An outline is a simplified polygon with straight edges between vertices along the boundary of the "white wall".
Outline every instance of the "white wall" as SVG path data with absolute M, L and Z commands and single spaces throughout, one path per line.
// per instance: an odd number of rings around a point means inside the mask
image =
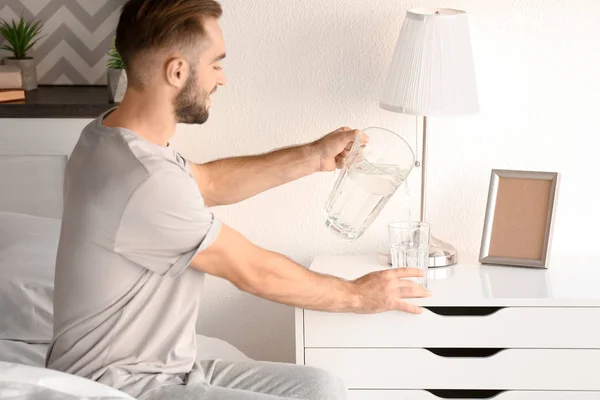
M 436 235 L 457 245 L 462 258 L 473 259 L 478 252 L 491 168 L 528 169 L 558 171 L 562 176 L 554 245 L 555 252 L 582 251 L 594 248 L 600 213 L 596 205 L 598 193 L 596 181 L 600 95 L 600 24 L 600 4 L 597 0 L 459 1 L 454 2 L 386 0 L 264 0 L 244 1 L 222 0 L 225 13 L 222 19 L 228 54 L 225 64 L 230 83 L 215 94 L 210 122 L 200 127 L 181 126 L 173 145 L 188 158 L 198 162 L 229 156 L 261 152 L 283 146 L 312 140 L 344 124 L 359 128 L 376 125 L 400 131 L 410 144 L 414 143 L 415 118 L 378 110 L 378 97 L 405 10 L 417 6 L 446 6 L 469 11 L 482 112 L 473 118 L 431 119 L 428 210 Z M 316 254 L 375 253 L 378 241 L 385 238 L 384 224 L 391 219 L 406 217 L 404 194 L 396 195 L 369 232 L 354 244 L 342 243 L 323 228 L 322 209 L 334 180 L 334 174 L 319 174 L 282 187 L 238 205 L 215 209 L 222 219 L 260 245 L 278 251 L 307 266 Z M 293 310 L 240 293 L 225 281 L 208 278 L 199 331 L 225 339 L 256 359 L 293 361 Z M 50 133 L 66 129 L 80 130 L 86 123 L 82 120 L 4 120 L 0 121 L 1 129 L 40 129 Z M 419 176 L 414 171 L 409 178 L 414 212 L 418 211 Z
M 398 130 L 414 144 L 415 118 L 378 110 L 378 96 L 406 8 L 436 6 L 464 9 L 469 13 L 482 112 L 476 116 L 450 119 L 431 119 L 428 212 L 436 235 L 457 245 L 462 258 L 474 259 L 478 252 L 491 168 L 546 170 L 562 172 L 562 176 L 554 246 L 555 251 L 592 248 L 600 215 L 597 206 L 596 168 L 600 101 L 600 3 L 596 0 L 511 0 L 448 1 L 360 0 L 264 0 L 244 1 L 222 0 L 224 15 L 221 21 L 227 44 L 226 72 L 230 83 L 215 94 L 210 122 L 200 127 L 181 127 L 176 146 L 183 154 L 196 161 L 265 151 L 278 147 L 312 140 L 344 124 L 359 128 L 376 125 Z M 282 252 L 307 266 L 315 255 L 375 252 L 378 239 L 385 238 L 384 224 L 390 219 L 404 217 L 404 195 L 397 195 L 371 230 L 354 244 L 345 244 L 324 230 L 321 211 L 335 177 L 330 173 L 304 179 L 241 204 L 216 210 L 220 217 L 260 245 Z M 227 339 L 254 358 L 293 361 L 293 310 L 242 294 L 223 281 L 209 279 L 206 290 L 208 295 L 198 327 L 202 332 Z M 418 172 L 410 177 L 415 213 L 418 209 Z

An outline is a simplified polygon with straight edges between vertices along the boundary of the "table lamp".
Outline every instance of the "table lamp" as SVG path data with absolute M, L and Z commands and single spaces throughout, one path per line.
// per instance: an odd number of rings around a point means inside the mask
M 415 9 L 408 11 L 400 32 L 395 51 L 380 100 L 380 108 L 390 111 L 422 117 L 422 163 L 417 162 L 415 167 L 421 167 L 421 200 L 420 221 L 425 221 L 426 215 L 427 117 L 468 115 L 478 113 L 478 101 L 467 13 L 463 11 L 451 9 Z M 429 267 L 441 267 L 455 264 L 458 259 L 457 251 L 453 246 L 438 239 L 432 233 L 429 258 Z

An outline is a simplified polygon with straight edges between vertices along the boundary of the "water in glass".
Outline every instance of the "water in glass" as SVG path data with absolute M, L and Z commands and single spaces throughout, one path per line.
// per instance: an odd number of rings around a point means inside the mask
M 409 222 L 398 222 L 388 225 L 392 263 L 393 268 L 415 268 L 427 272 L 429 263 L 430 224 L 423 222 Z M 424 277 L 407 278 L 425 287 L 427 286 L 427 273 Z

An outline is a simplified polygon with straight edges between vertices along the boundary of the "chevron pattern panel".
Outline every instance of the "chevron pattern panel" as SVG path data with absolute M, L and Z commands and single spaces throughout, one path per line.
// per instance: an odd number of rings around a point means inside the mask
M 44 21 L 43 37 L 32 50 L 36 60 L 39 83 L 49 85 L 106 85 L 106 59 L 108 50 L 112 42 L 122 6 L 127 0 L 0 0 L 0 18 L 8 20 L 22 16 L 28 19 L 34 18 Z M 9 53 L 1 51 L 0 58 L 7 57 Z

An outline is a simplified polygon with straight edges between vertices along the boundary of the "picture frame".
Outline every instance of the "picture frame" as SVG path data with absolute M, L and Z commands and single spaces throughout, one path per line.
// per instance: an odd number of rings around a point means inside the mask
M 549 257 L 557 202 L 560 177 L 559 173 L 553 172 L 547 172 L 504 170 L 494 169 L 491 174 L 487 204 L 479 260 L 483 264 L 491 264 L 543 268 L 549 268 Z

